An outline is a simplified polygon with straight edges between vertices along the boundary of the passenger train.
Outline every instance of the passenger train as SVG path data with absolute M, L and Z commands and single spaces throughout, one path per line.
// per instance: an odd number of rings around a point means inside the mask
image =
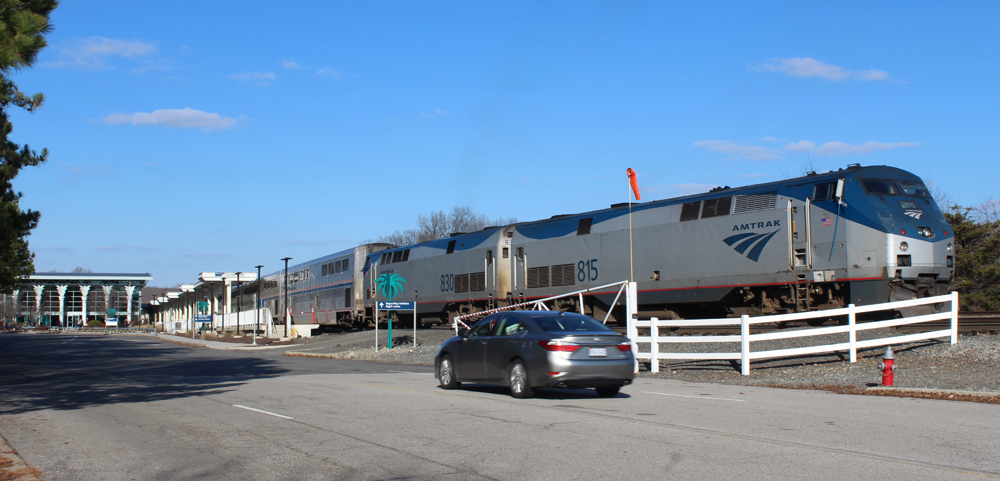
M 643 203 L 619 204 L 600 210 L 488 228 L 415 245 L 367 244 L 289 268 L 289 291 L 295 323 L 367 325 L 373 321 L 375 301 L 416 302 L 418 322 L 450 322 L 455 316 L 635 278 L 640 315 L 667 318 L 715 317 L 732 313 L 767 314 L 806 311 L 946 294 L 954 272 L 952 231 L 923 182 L 915 175 L 894 167 L 853 165 L 837 171 L 736 188 L 721 187 L 702 194 Z M 585 294 L 582 311 L 597 318 L 609 312 L 621 324 L 623 311 L 612 306 L 618 289 Z M 264 301 L 272 303 L 272 312 L 281 313 L 281 271 L 265 277 Z M 559 308 L 579 310 L 577 297 L 570 297 Z

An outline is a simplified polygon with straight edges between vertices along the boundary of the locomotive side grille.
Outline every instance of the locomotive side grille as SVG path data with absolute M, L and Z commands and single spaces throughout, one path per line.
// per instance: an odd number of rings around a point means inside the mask
M 469 292 L 469 274 L 463 274 L 461 275 L 455 275 L 454 280 L 454 293 L 460 293 Z
M 469 274 L 469 278 L 470 290 L 474 292 L 485 291 L 486 289 L 485 283 L 486 281 L 485 273 L 481 272 Z
M 527 288 L 536 288 L 549 287 L 549 269 L 548 265 L 543 267 L 528 268 L 527 273 Z
M 553 287 L 562 286 L 570 286 L 575 284 L 575 264 L 565 264 L 563 265 L 555 265 L 551 267 L 551 284 Z
M 776 193 L 767 193 L 763 194 L 743 195 L 736 196 L 735 207 L 732 213 L 737 214 L 765 210 L 774 208 L 776 200 Z
M 732 197 L 730 196 L 721 198 L 704 200 L 701 217 L 703 219 L 712 217 L 729 215 L 732 202 Z
M 680 217 L 680 221 L 685 221 L 694 220 L 698 219 L 701 203 L 702 202 L 698 201 L 684 204 L 683 203 Z

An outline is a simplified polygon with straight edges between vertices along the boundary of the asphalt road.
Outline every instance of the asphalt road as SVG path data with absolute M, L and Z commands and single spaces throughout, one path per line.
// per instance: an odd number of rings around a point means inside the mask
M 49 480 L 212 479 L 254 480 L 303 479 L 598 479 L 602 478 L 797 479 L 965 479 L 1000 478 L 1000 405 L 690 383 L 659 379 L 639 379 L 615 398 L 604 399 L 587 390 L 543 391 L 537 399 L 514 400 L 503 389 L 474 385 L 458 391 L 439 390 L 428 367 L 313 359 L 179 346 L 144 337 L 0 334 L 0 432 L 30 465 L 39 467 Z

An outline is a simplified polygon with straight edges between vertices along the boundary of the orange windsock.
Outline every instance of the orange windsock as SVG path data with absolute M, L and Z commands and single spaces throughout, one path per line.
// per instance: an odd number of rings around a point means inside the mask
M 636 172 L 631 168 L 627 168 L 627 175 L 629 179 L 632 191 L 635 196 L 636 200 L 641 200 L 641 199 L 638 187 L 637 176 Z

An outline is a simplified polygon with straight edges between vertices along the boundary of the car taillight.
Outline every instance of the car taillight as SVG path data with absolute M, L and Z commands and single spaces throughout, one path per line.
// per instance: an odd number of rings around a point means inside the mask
M 545 349 L 550 351 L 563 352 L 573 352 L 580 347 L 576 344 L 562 341 L 539 341 L 539 345 Z
M 631 344 L 627 342 L 624 342 L 617 345 L 618 349 L 623 352 L 628 352 L 632 350 L 632 348 Z

